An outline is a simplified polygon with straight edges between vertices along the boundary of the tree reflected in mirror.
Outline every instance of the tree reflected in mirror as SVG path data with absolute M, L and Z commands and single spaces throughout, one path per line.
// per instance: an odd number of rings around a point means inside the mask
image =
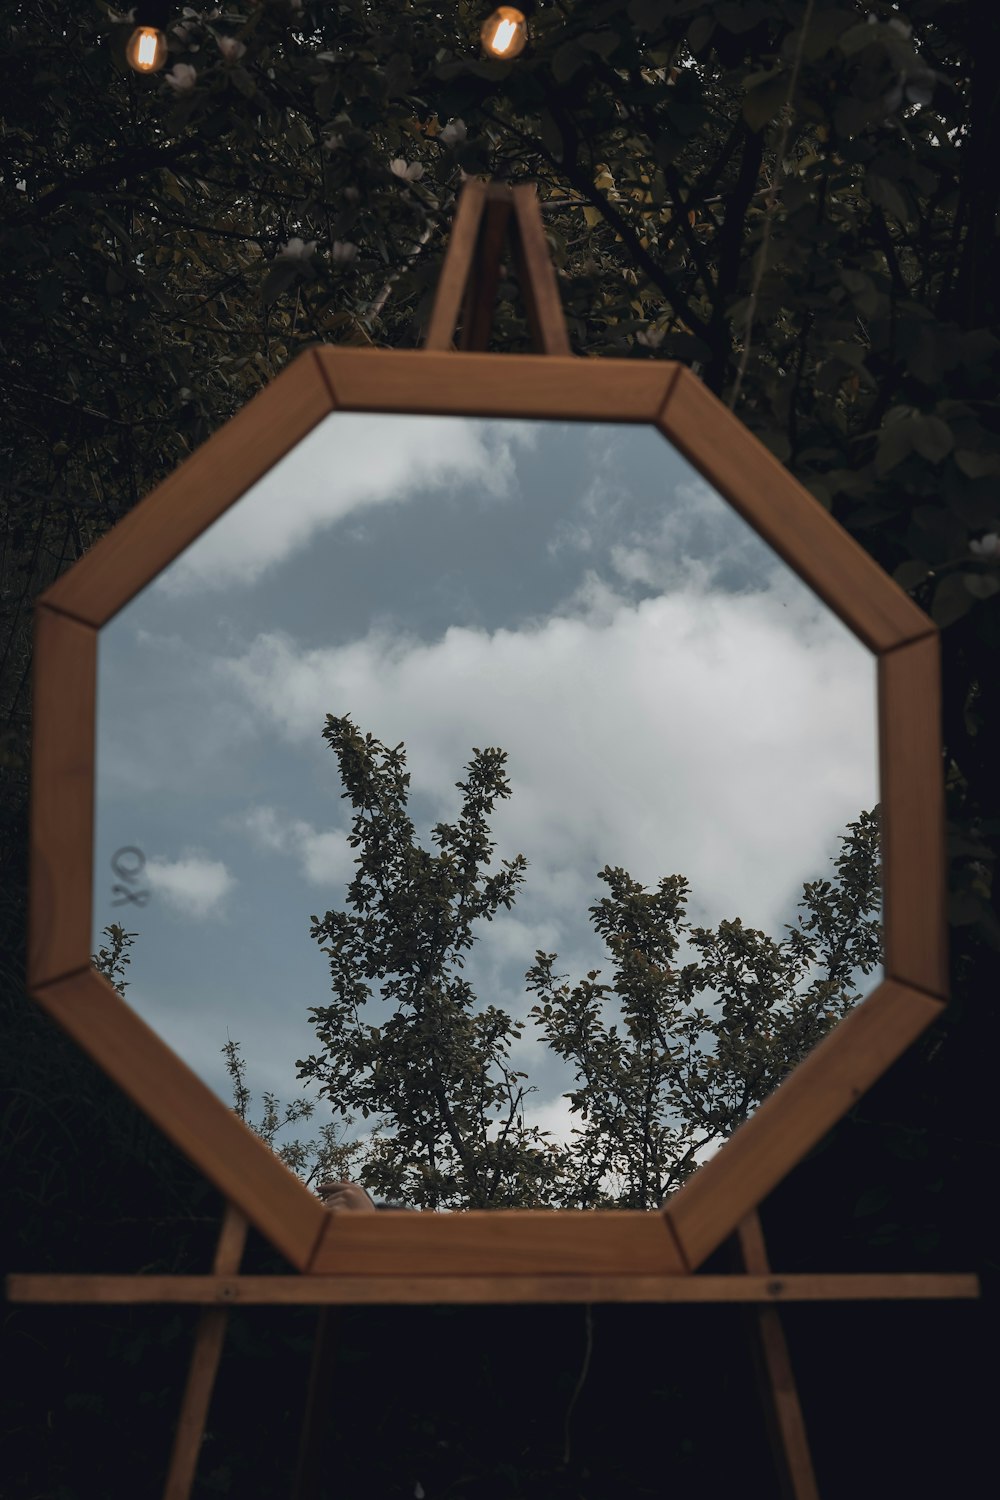
M 304 1181 L 358 1180 L 379 1200 L 421 1208 L 655 1208 L 713 1152 L 881 976 L 874 658 L 656 432 L 647 427 L 335 413 L 100 631 L 94 965 Z

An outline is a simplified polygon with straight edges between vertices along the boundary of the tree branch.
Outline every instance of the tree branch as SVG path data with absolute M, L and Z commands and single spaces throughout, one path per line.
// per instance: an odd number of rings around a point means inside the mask
M 203 141 L 195 138 L 161 147 L 140 146 L 110 162 L 96 164 L 77 176 L 52 188 L 41 196 L 28 212 L 12 222 L 11 228 L 38 221 L 50 215 L 77 193 L 89 193 L 107 185 L 170 167 L 176 162 L 194 154 L 203 148 Z

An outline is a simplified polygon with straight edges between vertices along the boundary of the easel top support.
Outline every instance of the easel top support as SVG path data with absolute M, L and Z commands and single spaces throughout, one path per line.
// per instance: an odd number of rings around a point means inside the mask
M 566 357 L 572 355 L 554 268 L 545 238 L 535 185 L 524 184 L 513 187 L 487 180 L 468 180 L 460 197 L 441 272 L 424 347 L 429 351 L 447 351 L 455 348 L 455 330 L 461 308 L 461 332 L 458 347 L 465 351 L 486 351 L 492 329 L 504 242 L 509 235 L 535 352 Z

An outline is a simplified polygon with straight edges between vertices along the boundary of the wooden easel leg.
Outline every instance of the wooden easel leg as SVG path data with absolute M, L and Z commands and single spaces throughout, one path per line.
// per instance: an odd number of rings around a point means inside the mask
M 519 232 L 513 236 L 516 262 L 534 346 L 540 352 L 550 355 L 570 357 L 571 349 L 554 264 L 547 244 L 535 185 L 521 184 L 513 189 L 514 210 Z
M 228 1321 L 228 1310 L 224 1308 L 208 1308 L 200 1315 L 164 1493 L 164 1500 L 189 1500 Z M 231 1204 L 227 1204 L 213 1264 L 213 1273 L 217 1275 L 235 1275 L 239 1270 L 247 1233 L 247 1219 Z
M 291 1500 L 319 1500 L 323 1458 L 323 1441 L 331 1409 L 329 1400 L 337 1351 L 336 1337 L 339 1309 L 334 1306 L 319 1309 L 305 1404 L 296 1471 Z
M 494 320 L 496 299 L 500 276 L 500 264 L 512 206 L 510 189 L 492 187 L 488 190 L 476 250 L 471 267 L 464 306 L 460 348 L 464 351 L 486 351 Z
M 487 184 L 473 179 L 465 184 L 459 199 L 437 287 L 424 345 L 427 351 L 445 351 L 453 348 L 456 324 L 468 283 L 479 240 L 481 223 L 487 199 Z
M 820 1500 L 803 1416 L 779 1311 L 776 1307 L 760 1307 L 750 1313 L 754 1357 L 768 1424 L 769 1434 L 783 1494 L 787 1500 Z M 741 1222 L 737 1231 L 738 1246 L 747 1274 L 766 1275 L 771 1270 L 759 1215 L 755 1210 Z

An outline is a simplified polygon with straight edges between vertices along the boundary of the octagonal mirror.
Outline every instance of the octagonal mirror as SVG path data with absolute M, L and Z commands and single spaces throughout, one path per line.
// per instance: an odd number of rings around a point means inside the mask
M 93 948 L 108 947 L 114 922 L 130 932 L 127 1001 L 221 1098 L 233 1104 L 237 1043 L 257 1121 L 266 1095 L 317 1100 L 309 1134 L 325 1116 L 359 1146 L 352 1171 L 380 1197 L 428 1208 L 550 1206 L 656 1208 L 881 977 L 875 658 L 655 429 L 621 424 L 530 422 L 455 416 L 335 412 L 101 629 L 98 651 Z M 397 748 L 410 782 L 400 788 L 385 751 Z M 275 1132 L 276 1146 L 304 1135 L 304 1122 Z M 475 1024 L 492 1011 L 492 1042 Z
M 228 428 L 212 462 L 170 481 L 100 546 L 41 603 L 90 631 L 76 643 L 96 688 L 86 742 L 94 818 L 73 846 L 87 849 L 89 963 L 204 1087 L 263 1134 L 305 1185 L 332 1174 L 366 1182 L 376 1200 L 429 1211 L 623 1209 L 630 1220 L 665 1203 L 683 1266 L 696 1264 L 760 1183 L 724 1191 L 716 1218 L 681 1213 L 699 1179 L 723 1178 L 742 1141 L 826 1052 L 855 1059 L 832 1091 L 799 1084 L 804 1124 L 783 1170 L 936 1011 L 943 987 L 937 876 L 914 902 L 894 896 L 885 865 L 934 867 L 933 730 L 911 705 L 933 679 L 934 627 L 689 375 L 618 365 L 617 395 L 580 362 L 505 356 L 502 383 L 489 356 L 379 356 L 345 351 L 324 351 L 303 379 L 313 394 L 282 440 L 241 427 L 249 458 Z M 36 991 L 54 1009 L 62 966 L 43 930 L 35 916 Z M 45 832 L 35 838 L 35 912 L 44 904 Z M 315 1269 L 328 1229 L 303 1209 Z M 94 1025 L 67 1005 L 59 1017 L 87 1042 Z M 181 1111 L 161 1098 L 155 1106 L 182 1136 Z M 902 816 L 921 797 L 923 828 Z M 151 1104 L 122 1061 L 120 1079 Z M 556 365 L 571 394 L 553 392 Z

